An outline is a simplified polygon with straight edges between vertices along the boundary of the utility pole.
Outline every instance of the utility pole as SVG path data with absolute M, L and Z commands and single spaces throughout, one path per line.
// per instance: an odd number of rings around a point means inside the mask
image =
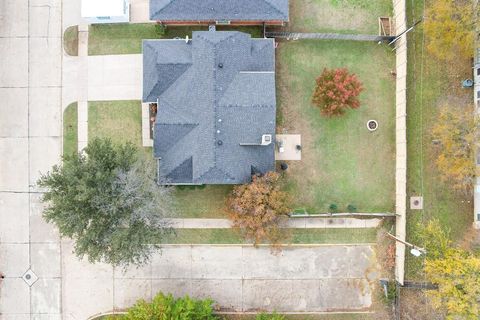
M 396 241 L 401 243 L 413 249 L 410 250 L 410 251 L 412 255 L 418 257 L 422 254 L 426 254 L 426 250 L 423 248 L 415 246 L 415 245 L 408 242 L 404 241 L 389 233 L 387 233 L 387 235 Z
M 400 39 L 400 37 L 414 29 L 415 25 L 416 26 L 424 20 L 422 19 L 419 20 L 412 25 L 414 26 L 412 26 L 395 37 L 389 44 L 390 45 L 391 45 L 396 42 L 396 41 Z

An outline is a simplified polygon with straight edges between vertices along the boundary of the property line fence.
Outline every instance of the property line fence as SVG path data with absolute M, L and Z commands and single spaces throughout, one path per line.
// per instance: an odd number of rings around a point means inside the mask
M 406 215 L 407 197 L 406 193 L 407 171 L 407 139 L 406 130 L 407 84 L 407 34 L 403 34 L 395 43 L 396 61 L 396 237 L 403 241 L 406 239 Z M 406 13 L 406 0 L 393 0 L 395 29 L 398 35 L 407 30 Z M 395 276 L 396 280 L 400 285 L 404 285 L 405 263 L 405 245 L 397 240 L 396 245 L 396 253 Z
M 394 37 L 386 36 L 371 35 L 359 34 L 349 34 L 327 33 L 305 33 L 283 32 L 266 32 L 265 36 L 269 38 L 282 38 L 290 40 L 305 39 L 331 40 L 340 40 L 363 41 L 379 42 L 382 41 L 390 41 L 394 39 Z

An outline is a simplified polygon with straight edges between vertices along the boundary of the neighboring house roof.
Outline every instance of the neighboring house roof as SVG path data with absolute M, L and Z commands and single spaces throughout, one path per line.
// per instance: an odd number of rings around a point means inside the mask
M 223 20 L 246 21 L 283 21 L 287 22 L 289 19 L 289 0 L 150 0 L 150 19 L 160 21 L 210 21 L 214 20 L 219 21 Z
M 267 146 L 260 146 L 262 135 L 271 134 L 274 141 L 276 111 L 274 45 L 273 39 L 252 39 L 249 34 L 238 32 L 223 32 L 207 31 L 193 33 L 193 39 L 187 43 L 183 40 L 147 40 L 143 42 L 144 67 L 143 102 L 159 102 L 154 134 L 154 156 L 159 159 L 159 175 L 170 183 L 219 184 L 238 184 L 250 181 L 252 172 L 266 172 L 274 169 L 274 143 Z

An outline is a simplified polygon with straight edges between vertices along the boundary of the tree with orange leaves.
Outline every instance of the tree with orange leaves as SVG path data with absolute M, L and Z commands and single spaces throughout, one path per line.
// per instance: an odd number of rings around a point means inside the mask
M 320 108 L 322 115 L 329 116 L 336 116 L 344 114 L 347 108 L 356 109 L 360 107 L 360 102 L 358 97 L 363 90 L 362 85 L 355 74 L 350 74 L 346 68 L 334 69 L 327 69 L 325 68 L 321 75 L 316 80 L 316 85 L 312 99 L 312 103 L 316 106 Z
M 253 176 L 252 182 L 248 184 L 236 186 L 233 191 L 231 196 L 228 200 L 227 206 L 228 214 L 233 223 L 233 227 L 238 228 L 246 239 L 253 240 L 255 245 L 263 241 L 267 241 L 274 245 L 284 239 L 285 233 L 280 228 L 290 210 L 288 205 L 289 201 L 289 195 L 281 190 L 279 184 L 280 175 L 274 172 L 269 172 L 262 176 Z

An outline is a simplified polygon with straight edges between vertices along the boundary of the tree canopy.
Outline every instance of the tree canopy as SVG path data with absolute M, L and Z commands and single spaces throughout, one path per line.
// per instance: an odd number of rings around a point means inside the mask
M 253 241 L 257 244 L 264 240 L 266 240 L 273 244 L 277 244 L 285 235 L 280 228 L 282 221 L 290 211 L 288 206 L 289 200 L 289 195 L 280 190 L 279 182 L 280 176 L 274 172 L 269 172 L 262 176 L 253 176 L 251 184 L 240 185 L 235 187 L 230 198 L 228 200 L 228 213 L 233 222 L 234 228 L 239 228 L 245 238 Z
M 439 59 L 450 60 L 457 57 L 459 55 L 465 58 L 473 57 L 474 31 L 474 10 L 472 1 L 466 0 L 436 0 L 430 2 L 426 9 L 424 24 L 425 33 L 428 39 L 427 50 Z
M 347 69 L 343 68 L 337 69 L 327 69 L 325 68 L 320 76 L 316 80 L 316 85 L 311 102 L 320 109 L 322 115 L 329 116 L 336 116 L 344 114 L 346 109 L 355 109 L 360 107 L 360 102 L 358 97 L 363 90 L 362 85 L 355 74 L 350 74 Z
M 39 179 L 38 185 L 46 189 L 42 200 L 47 204 L 44 214 L 46 221 L 53 223 L 58 227 L 60 234 L 73 239 L 75 253 L 80 257 L 87 256 L 90 262 L 102 261 L 116 266 L 133 264 L 140 265 L 148 262 L 150 255 L 155 251 L 164 235 L 173 231 L 163 217 L 171 216 L 172 200 L 171 189 L 157 186 L 153 161 L 147 160 L 132 144 L 116 145 L 108 139 L 93 139 L 82 153 L 65 156 L 62 164 L 56 165 Z
M 446 106 L 442 107 L 437 121 L 432 130 L 432 137 L 440 141 L 439 151 L 436 160 L 436 164 L 441 174 L 442 179 L 458 190 L 466 192 L 470 192 L 474 183 L 475 169 L 474 148 L 477 143 L 477 122 L 473 115 L 473 109 L 471 106 L 464 108 L 450 108 Z

